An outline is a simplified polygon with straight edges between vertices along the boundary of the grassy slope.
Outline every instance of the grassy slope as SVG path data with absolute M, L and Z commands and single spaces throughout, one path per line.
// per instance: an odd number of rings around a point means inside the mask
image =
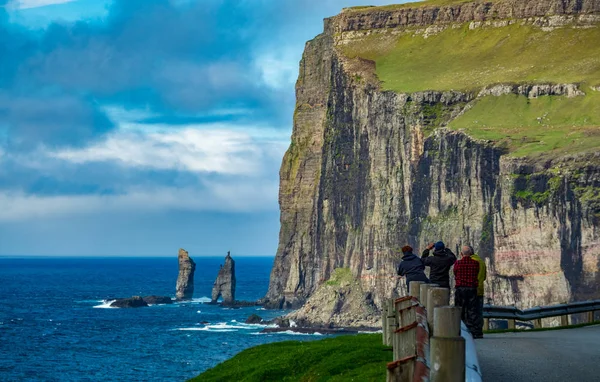
M 376 34 L 343 48 L 345 54 L 351 57 L 358 56 L 376 61 L 377 74 L 384 89 L 400 92 L 413 92 L 427 90 L 467 90 L 478 89 L 488 84 L 529 82 L 546 83 L 572 83 L 583 82 L 592 85 L 600 84 L 600 27 L 587 29 L 566 28 L 545 32 L 538 28 L 514 24 L 506 27 L 468 29 L 468 25 L 446 30 L 436 35 L 425 38 L 421 35 L 405 34 L 399 37 Z
M 264 381 L 268 380 L 291 381 L 380 381 L 385 379 L 385 365 L 392 359 L 392 352 L 381 344 L 381 334 L 362 334 L 354 336 L 340 336 L 317 341 L 306 342 L 290 341 L 267 344 L 251 348 L 244 351 L 193 379 L 195 381 Z
M 531 100 L 524 96 L 508 95 L 497 97 L 489 96 L 479 100 L 471 110 L 450 123 L 448 127 L 454 129 L 462 129 L 468 134 L 477 138 L 495 141 L 499 145 L 505 146 L 513 156 L 561 155 L 576 152 L 596 151 L 600 143 L 600 92 L 588 91 L 586 96 L 570 98 L 555 96 L 546 96 Z
M 493 140 L 507 147 L 513 156 L 546 155 L 585 151 L 600 146 L 600 97 L 587 86 L 600 84 L 600 27 L 585 29 L 564 28 L 546 32 L 538 28 L 515 24 L 506 27 L 469 29 L 467 24 L 455 29 L 449 29 L 428 38 L 411 33 L 395 36 L 385 33 L 375 34 L 341 48 L 348 57 L 362 57 L 376 61 L 377 74 L 385 91 L 412 92 L 428 90 L 476 90 L 490 84 L 507 83 L 580 83 L 587 96 L 568 99 L 564 97 L 541 97 L 536 100 L 513 96 L 486 97 L 460 118 L 450 124 L 451 128 L 466 130 L 472 137 Z

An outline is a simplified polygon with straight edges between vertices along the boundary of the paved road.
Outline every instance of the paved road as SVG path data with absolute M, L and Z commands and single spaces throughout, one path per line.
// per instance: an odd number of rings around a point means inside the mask
M 475 342 L 484 382 L 518 382 L 522 381 L 533 382 L 537 381 L 552 382 L 575 382 L 600 381 L 600 325 L 581 328 L 551 331 L 494 334 L 490 334 Z

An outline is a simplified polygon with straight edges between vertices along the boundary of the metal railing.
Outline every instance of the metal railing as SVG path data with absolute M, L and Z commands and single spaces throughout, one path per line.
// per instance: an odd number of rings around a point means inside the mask
M 488 305 L 484 305 L 483 310 L 483 315 L 485 320 L 484 329 L 489 329 L 489 319 L 506 319 L 509 323 L 509 329 L 514 329 L 515 321 L 534 321 L 536 327 L 542 327 L 541 318 L 561 317 L 561 325 L 568 325 L 568 316 L 575 314 L 588 313 L 587 321 L 591 323 L 595 321 L 594 315 L 596 311 L 600 311 L 600 300 L 593 300 L 591 301 L 577 302 L 562 304 L 551 306 L 536 307 L 523 310 L 513 307 L 508 307 Z

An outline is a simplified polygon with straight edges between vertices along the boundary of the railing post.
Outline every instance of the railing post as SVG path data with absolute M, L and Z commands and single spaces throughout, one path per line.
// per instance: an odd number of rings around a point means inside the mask
M 538 329 L 539 328 L 543 328 L 542 320 L 540 319 L 535 319 L 534 322 L 534 328 Z
M 564 316 L 560 316 L 561 322 L 561 326 L 568 326 L 569 324 L 569 316 L 567 315 L 562 315 Z
M 424 283 L 425 282 L 419 281 L 411 281 L 409 284 L 409 295 L 413 297 L 419 298 L 420 296 L 420 285 Z
M 509 319 L 508 322 L 508 329 L 515 329 L 516 327 L 516 320 L 514 319 Z
M 435 284 L 423 283 L 424 284 L 420 284 L 420 292 L 419 299 L 420 303 L 424 306 L 426 306 L 427 302 L 427 298 L 428 290 Z
M 485 331 L 489 331 L 489 318 L 484 318 L 484 322 L 483 329 Z
M 385 340 L 384 344 L 388 346 L 393 346 L 393 338 L 394 332 L 397 326 L 395 306 L 394 300 L 393 298 L 386 301 L 387 307 L 387 320 L 386 318 L 387 325 L 387 329 L 385 332 Z
M 416 314 L 413 305 L 413 301 L 410 299 L 406 299 L 396 304 L 395 310 L 397 315 L 397 328 L 393 333 L 393 350 L 394 360 L 398 360 L 415 354 L 415 331 L 410 329 L 415 328 Z
M 431 373 L 431 382 L 461 382 L 465 381 L 465 341 L 460 332 L 461 321 L 460 319 L 461 311 L 459 307 L 444 306 L 434 308 L 434 322 L 435 334 L 430 340 L 430 346 L 431 362 L 430 367 Z
M 434 288 L 438 288 L 439 286 L 438 284 L 434 284 L 431 283 L 427 284 L 422 284 L 421 287 L 421 303 L 425 308 L 427 312 L 429 309 L 429 297 L 430 291 Z M 427 285 L 427 287 L 425 287 L 425 291 L 423 291 L 423 285 Z M 449 305 L 449 303 L 447 303 L 443 305 Z
M 388 322 L 387 324 L 388 318 L 388 309 L 389 305 L 388 300 L 385 300 L 383 304 L 382 319 L 382 341 L 383 345 L 387 345 L 387 340 L 386 342 L 388 327 Z
M 589 323 L 593 323 L 595 320 L 595 311 L 591 311 L 587 313 L 587 322 Z
M 447 288 L 443 288 L 435 287 L 428 290 L 427 302 L 426 305 L 427 315 L 427 319 L 429 326 L 431 335 L 435 335 L 434 316 L 434 311 L 436 307 L 445 306 L 449 305 L 450 294 L 450 290 Z

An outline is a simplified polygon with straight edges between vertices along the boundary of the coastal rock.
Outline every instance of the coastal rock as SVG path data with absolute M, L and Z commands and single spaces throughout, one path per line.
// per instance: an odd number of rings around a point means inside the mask
M 257 324 L 262 322 L 263 320 L 261 317 L 255 314 L 253 314 L 247 318 L 245 322 L 245 323 L 250 324 Z
M 167 304 L 172 304 L 173 302 L 170 296 L 157 296 L 153 295 L 151 296 L 145 296 L 141 298 L 146 302 L 146 303 L 150 305 Z
M 327 282 L 319 286 L 302 307 L 285 317 L 299 327 L 330 327 L 377 327 L 380 323 L 380 311 L 374 303 L 370 292 L 364 291 L 360 282 L 353 277 L 349 268 L 338 268 Z
M 221 296 L 223 300 L 223 305 L 235 305 L 235 290 L 236 286 L 235 267 L 235 262 L 231 257 L 228 251 L 224 265 L 221 266 L 213 286 L 212 293 L 212 299 L 211 303 L 216 303 Z
M 148 305 L 141 296 L 134 296 L 130 298 L 125 298 L 117 299 L 111 303 L 110 307 L 123 308 L 132 308 L 147 307 Z
M 176 300 L 188 300 L 192 299 L 194 290 L 194 274 L 196 266 L 195 262 L 189 256 L 188 252 L 183 249 L 180 249 L 178 254 L 179 272 L 176 287 Z
M 281 164 L 279 197 L 281 226 L 277 253 L 263 307 L 300 309 L 287 317 L 299 324 L 369 325 L 378 320 L 385 298 L 404 295 L 407 287 L 394 273 L 399 262 L 396 249 L 408 244 L 421 250 L 428 242 L 443 239 L 454 252 L 462 244 L 472 244 L 487 263 L 486 302 L 525 308 L 600 297 L 600 154 L 589 151 L 537 160 L 526 156 L 509 156 L 504 147 L 447 128 L 448 124 L 477 102 L 479 92 L 484 96 L 520 94 L 532 101 L 541 96 L 570 97 L 570 101 L 588 97 L 576 84 L 533 83 L 500 85 L 491 83 L 466 91 L 422 91 L 402 94 L 383 90 L 372 61 L 344 55 L 345 39 L 366 39 L 364 45 L 372 45 L 374 53 L 387 44 L 378 45 L 376 32 L 402 36 L 402 28 L 472 22 L 541 17 L 557 15 L 573 17 L 574 31 L 582 19 L 598 24 L 600 0 L 501 0 L 497 2 L 476 1 L 457 4 L 351 9 L 325 21 L 325 32 L 306 44 L 296 88 L 297 101 L 291 144 Z M 347 269 L 351 277 L 346 285 L 327 285 L 339 269 Z

